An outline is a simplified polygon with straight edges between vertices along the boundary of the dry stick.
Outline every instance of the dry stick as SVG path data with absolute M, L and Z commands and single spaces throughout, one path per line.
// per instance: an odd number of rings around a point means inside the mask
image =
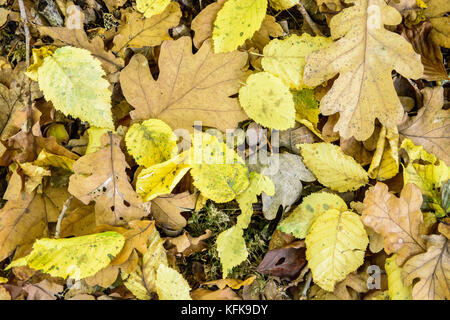
M 56 229 L 55 234 L 55 238 L 59 238 L 61 229 L 61 224 L 67 210 L 70 205 L 73 198 L 73 196 L 70 196 L 65 202 L 62 209 L 57 221 Z
M 303 17 L 316 35 L 323 36 L 323 35 L 319 28 L 318 27 L 311 18 L 308 13 L 303 4 L 302 4 L 300 0 L 296 7 L 299 10 Z
M 25 38 L 26 44 L 26 64 L 28 68 L 30 65 L 30 33 L 28 25 L 28 21 L 23 0 L 18 0 L 20 9 L 20 16 L 24 23 Z

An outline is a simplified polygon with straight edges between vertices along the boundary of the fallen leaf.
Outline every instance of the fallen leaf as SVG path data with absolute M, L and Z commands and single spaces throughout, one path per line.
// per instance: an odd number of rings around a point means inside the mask
M 450 291 L 448 283 L 450 276 L 450 260 L 448 239 L 441 235 L 432 235 L 426 237 L 426 252 L 417 255 L 408 260 L 403 267 L 402 277 L 405 285 L 410 286 L 416 278 L 420 279 L 413 287 L 412 295 L 415 300 L 439 300 L 450 299 Z
M 402 268 L 397 265 L 396 260 L 396 256 L 394 253 L 390 258 L 386 259 L 385 267 L 388 278 L 388 291 L 390 300 L 412 300 L 412 286 L 404 286 L 401 276 L 402 272 Z
M 361 218 L 364 224 L 371 227 L 377 232 L 384 236 L 384 248 L 387 254 L 397 253 L 397 263 L 400 267 L 409 258 L 425 250 L 425 245 L 422 238 L 423 232 L 422 228 L 423 218 L 420 208 L 422 203 L 422 196 L 418 187 L 412 184 L 406 184 L 401 193 L 399 198 L 388 192 L 388 186 L 379 181 L 373 188 L 369 189 L 364 200 L 364 210 Z
M 358 215 L 350 211 L 342 211 L 334 209 L 330 209 L 325 212 L 314 221 L 308 234 L 305 239 L 306 247 L 306 256 L 308 265 L 311 269 L 314 282 L 326 291 L 333 291 L 336 283 L 345 279 L 348 274 L 354 271 L 363 263 L 365 251 L 369 241 L 363 225 Z
M 317 178 L 320 183 L 336 191 L 343 192 L 358 189 L 368 183 L 368 176 L 366 171 L 352 158 L 344 154 L 338 146 L 328 143 L 315 143 L 313 144 L 302 144 L 297 146 L 301 148 L 301 154 L 306 165 L 313 173 Z
M 388 6 L 381 0 L 351 0 L 355 5 L 345 9 L 331 19 L 330 24 L 332 38 L 337 41 L 323 49 L 307 55 L 304 76 L 304 80 L 307 85 L 316 86 L 340 73 L 339 78 L 335 80 L 332 89 L 321 99 L 320 110 L 325 116 L 340 112 L 340 118 L 334 128 L 344 138 L 354 137 L 358 140 L 367 140 L 374 130 L 374 122 L 377 117 L 386 128 L 392 128 L 401 122 L 403 114 L 403 108 L 392 84 L 391 73 L 393 69 L 408 78 L 417 79 L 422 76 L 423 70 L 419 55 L 415 53 L 411 45 L 401 36 L 384 29 L 384 25 L 396 25 L 400 23 L 402 18 L 396 9 Z
M 164 196 L 160 196 L 152 201 L 152 214 L 156 221 L 157 225 L 170 229 L 175 231 L 180 230 L 186 226 L 187 222 L 185 218 L 181 214 L 181 212 L 189 210 L 194 210 L 197 196 L 186 191 L 182 193 L 174 195 L 173 194 Z
M 23 290 L 27 292 L 28 296 L 27 295 L 27 300 L 57 300 L 57 294 L 62 293 L 63 289 L 63 285 L 58 284 L 45 279 L 40 282 L 33 284 L 28 284 L 23 287 Z
M 102 148 L 95 152 L 86 155 L 77 160 L 73 166 L 74 173 L 70 178 L 68 191 L 84 203 L 88 205 L 90 201 L 95 201 L 95 211 L 97 224 L 106 224 L 117 225 L 146 216 L 148 213 L 144 204 L 132 187 L 129 181 L 126 172 L 128 165 L 125 160 L 125 156 L 120 149 L 119 142 L 119 138 L 111 133 L 104 135 L 102 141 Z
M 399 133 L 401 137 L 410 139 L 414 144 L 423 146 L 425 150 L 436 155 L 447 164 L 450 164 L 450 157 L 447 149 L 450 142 L 450 111 L 443 109 L 444 100 L 443 91 L 443 87 L 438 86 L 433 88 L 425 88 L 421 91 L 423 95 L 424 106 L 420 108 L 416 116 L 407 118 L 406 121 L 399 126 Z
M 203 126 L 215 127 L 221 130 L 235 128 L 238 122 L 247 118 L 236 98 L 229 97 L 237 93 L 240 86 L 240 81 L 244 76 L 244 68 L 248 54 L 237 51 L 225 54 L 212 54 L 210 41 L 206 41 L 196 54 L 192 54 L 192 45 L 190 37 L 183 37 L 175 41 L 167 41 L 162 44 L 159 60 L 161 70 L 157 81 L 154 80 L 148 68 L 148 63 L 145 57 L 139 54 L 134 55 L 127 67 L 120 74 L 122 89 L 127 101 L 137 110 L 131 111 L 131 117 L 136 120 L 145 120 L 151 118 L 157 118 L 164 121 L 173 129 L 178 129 L 182 128 L 192 130 L 195 121 L 201 121 Z M 226 113 L 226 117 L 222 116 Z

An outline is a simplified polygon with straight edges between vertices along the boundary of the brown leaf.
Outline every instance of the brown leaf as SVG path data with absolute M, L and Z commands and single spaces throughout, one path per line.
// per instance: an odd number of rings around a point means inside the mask
M 377 232 L 384 236 L 384 247 L 387 254 L 398 253 L 397 262 L 400 267 L 410 257 L 418 253 L 425 251 L 425 245 L 422 238 L 423 232 L 423 216 L 420 210 L 422 202 L 422 195 L 419 188 L 415 185 L 410 183 L 405 185 L 401 193 L 399 198 L 388 192 L 388 187 L 384 183 L 378 182 L 373 188 L 369 189 L 364 200 L 364 210 L 361 218 L 364 224 L 372 228 Z
M 180 230 L 185 227 L 187 223 L 185 218 L 181 215 L 181 211 L 192 210 L 196 207 L 195 206 L 197 195 L 187 192 L 179 193 L 181 194 L 162 196 L 158 197 L 152 201 L 152 214 L 156 221 L 157 225 L 169 229 L 176 231 Z
M 345 154 L 350 156 L 354 158 L 357 162 L 363 166 L 371 163 L 372 157 L 372 152 L 366 149 L 362 142 L 357 140 L 353 137 L 347 139 L 340 138 L 340 146 L 342 150 Z
M 74 173 L 70 178 L 68 191 L 84 203 L 88 205 L 90 201 L 95 201 L 95 212 L 97 224 L 101 224 L 120 225 L 132 220 L 138 219 L 148 215 L 146 207 L 140 198 L 133 189 L 129 181 L 125 170 L 129 167 L 119 146 L 120 140 L 117 136 L 109 133 L 102 136 L 102 147 L 96 152 L 85 155 L 77 160 L 73 166 Z
M 83 204 L 80 200 L 74 198 L 71 203 L 65 214 L 61 223 L 60 237 L 63 238 L 71 236 L 81 236 L 85 235 L 92 234 L 96 225 L 95 216 L 95 210 L 93 204 L 87 205 Z
M 354 297 L 357 296 L 355 293 L 364 293 L 368 291 L 367 281 L 368 280 L 361 275 L 354 272 L 348 275 L 344 280 L 336 284 L 333 294 L 339 298 L 343 300 L 358 300 Z
M 63 286 L 49 281 L 44 279 L 44 280 L 38 283 L 34 284 L 27 284 L 22 288 L 28 293 L 27 300 L 57 300 L 57 294 L 63 292 Z
M 176 250 L 175 254 L 181 254 L 186 257 L 194 253 L 203 251 L 209 246 L 203 241 L 207 239 L 213 235 L 211 231 L 207 229 L 204 234 L 198 237 L 194 237 L 190 236 L 187 232 L 175 238 L 168 238 L 167 241 L 168 244 L 174 246 Z
M 424 71 L 423 78 L 429 81 L 439 81 L 448 79 L 447 73 L 443 61 L 443 56 L 439 45 L 434 42 L 431 36 L 431 32 L 433 28 L 430 22 L 426 21 L 418 25 L 412 25 L 410 29 L 401 25 L 401 33 L 412 45 L 415 51 L 421 55 L 421 61 L 424 67 Z
M 124 20 L 119 28 L 118 33 L 114 38 L 114 47 L 111 49 L 115 52 L 119 52 L 123 53 L 127 47 L 134 48 L 141 48 L 145 46 L 156 46 L 161 44 L 165 40 L 171 39 L 171 38 L 168 32 L 169 29 L 178 25 L 180 18 L 182 14 L 179 5 L 175 2 L 171 2 L 161 14 L 153 16 L 150 18 L 144 18 L 143 15 L 135 11 L 124 15 Z
M 83 29 L 71 29 L 64 27 L 39 27 L 38 29 L 42 36 L 46 35 L 54 39 L 55 41 L 54 45 L 61 46 L 71 46 L 84 49 L 89 50 L 94 57 L 100 60 L 104 69 L 108 73 L 113 73 L 123 68 L 124 64 L 123 59 L 116 57 L 112 52 L 105 50 L 103 41 L 98 35 L 91 40 L 90 40 Z
M 214 291 L 201 288 L 191 291 L 191 296 L 193 300 L 241 300 L 241 298 L 231 289 L 227 287 L 228 288 L 220 289 Z
M 0 244 L 0 261 L 4 260 L 13 252 L 16 247 L 32 242 L 36 239 L 44 235 L 49 236 L 47 222 L 56 222 L 64 203 L 69 196 L 68 192 L 49 187 L 45 189 L 43 193 L 34 192 L 30 194 L 22 192 L 18 200 L 9 200 L 6 204 L 0 211 Z
M 167 41 L 163 43 L 159 59 L 160 73 L 157 81 L 155 81 L 149 71 L 147 59 L 139 53 L 133 57 L 128 65 L 120 74 L 120 81 L 123 92 L 127 100 L 136 110 L 131 112 L 131 117 L 135 120 L 142 120 L 152 118 L 161 119 L 174 129 L 184 128 L 192 130 L 194 121 L 201 121 L 203 126 L 215 127 L 221 130 L 235 128 L 239 122 L 247 118 L 237 99 L 229 96 L 236 94 L 240 86 L 240 80 L 245 74 L 243 70 L 247 61 L 247 53 L 235 51 L 229 53 L 217 54 L 212 53 L 211 43 L 208 39 L 196 54 L 192 54 L 192 45 L 190 37 L 183 37 L 175 41 Z
M 404 282 L 407 286 L 412 284 L 414 279 L 419 278 L 420 280 L 413 287 L 412 295 L 415 300 L 446 300 L 450 299 L 450 288 L 449 284 L 450 274 L 450 247 L 448 239 L 441 235 L 426 236 L 426 243 L 427 249 L 425 253 L 419 254 L 408 260 L 403 267 L 402 277 Z
M 290 280 L 294 280 L 299 275 L 301 270 L 306 263 L 304 241 L 298 241 L 281 248 L 268 251 L 259 265 L 256 270 L 260 273 L 287 279 Z
M 234 279 L 222 279 L 210 281 L 201 284 L 204 285 L 210 286 L 214 285 L 218 287 L 219 289 L 223 289 L 227 287 L 227 286 L 235 290 L 237 290 L 244 286 L 246 286 L 252 284 L 256 277 L 255 276 L 251 276 L 244 280 Z
M 409 118 L 399 126 L 399 134 L 404 138 L 408 138 L 412 140 L 414 144 L 423 146 L 425 150 L 435 155 L 440 159 L 444 161 L 447 165 L 450 164 L 450 153 L 447 151 L 450 144 L 450 110 L 443 110 L 444 99 L 443 92 L 443 87 L 438 86 L 431 88 L 425 88 L 422 90 L 424 105 L 418 112 L 417 116 Z

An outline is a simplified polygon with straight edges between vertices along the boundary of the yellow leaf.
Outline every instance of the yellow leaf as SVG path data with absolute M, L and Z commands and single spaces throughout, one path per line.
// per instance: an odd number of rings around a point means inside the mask
M 292 89 L 300 90 L 304 88 L 309 88 L 303 81 L 303 75 L 305 64 L 306 64 L 305 59 L 308 54 L 319 49 L 321 49 L 332 43 L 332 39 L 320 36 L 313 37 L 306 33 L 304 33 L 300 36 L 296 35 L 292 35 L 285 39 L 281 40 L 275 39 L 265 46 L 263 52 L 264 56 L 261 63 L 265 71 L 271 73 L 279 78 Z
M 354 271 L 363 263 L 365 251 L 368 244 L 368 237 L 358 214 L 348 211 L 341 211 L 334 209 L 330 209 L 321 215 L 315 220 L 305 241 L 306 245 L 306 256 L 308 264 L 311 269 L 314 282 L 319 285 L 322 289 L 333 292 L 335 283 L 345 279 L 348 274 Z
M 405 285 L 410 286 L 416 278 L 421 279 L 414 284 L 412 294 L 414 300 L 450 300 L 450 289 L 448 283 L 448 279 L 450 279 L 450 247 L 449 240 L 445 237 L 441 235 L 432 235 L 426 237 L 426 252 L 416 255 L 407 261 L 403 267 L 402 277 Z
M 194 184 L 204 196 L 216 202 L 221 203 L 227 202 L 232 200 L 249 186 L 249 177 L 248 170 L 244 161 L 237 155 L 235 151 L 227 147 L 225 143 L 221 142 L 214 136 L 207 134 L 201 134 L 201 142 L 194 139 L 194 143 L 191 149 L 191 163 L 192 168 L 191 173 L 194 179 Z
M 239 102 L 249 117 L 263 126 L 279 130 L 285 130 L 294 127 L 295 123 L 295 108 L 292 95 L 287 86 L 278 78 L 267 72 L 261 72 L 249 76 L 245 85 L 239 91 Z
M 3 283 L 7 283 L 8 281 L 8 279 L 3 277 L 0 277 L 0 284 Z
M 168 125 L 162 121 L 157 119 L 150 119 L 138 124 L 132 125 L 126 134 L 125 139 L 129 154 L 133 156 L 137 164 L 147 168 L 168 160 L 176 155 L 177 149 L 177 138 Z
M 190 293 L 189 295 L 190 289 L 189 285 L 187 282 L 179 272 L 161 263 L 157 271 L 156 282 L 156 289 L 158 296 L 160 300 L 191 300 Z
M 396 260 L 396 256 L 395 254 L 388 258 L 387 257 L 385 264 L 385 268 L 388 278 L 388 293 L 391 300 L 412 300 L 412 286 L 404 286 L 401 276 L 402 268 L 397 265 Z
M 192 38 L 184 36 L 175 41 L 166 41 L 162 44 L 158 62 L 160 71 L 156 82 L 150 72 L 147 58 L 140 54 L 134 54 L 126 68 L 121 71 L 120 76 L 121 88 L 126 99 L 135 109 L 130 114 L 133 120 L 144 120 L 152 118 L 158 118 L 168 124 L 173 130 L 180 129 L 186 129 L 192 131 L 196 121 L 201 121 L 203 127 L 214 127 L 224 132 L 228 129 L 236 128 L 239 122 L 248 118 L 239 105 L 238 99 L 229 97 L 238 93 L 240 86 L 240 81 L 244 78 L 248 56 L 245 52 L 235 51 L 230 53 L 216 54 L 212 53 L 211 40 L 206 40 L 198 51 L 193 55 L 192 50 Z M 179 67 L 173 68 L 174 64 Z
M 328 143 L 317 143 L 313 144 L 300 144 L 301 152 L 304 161 L 307 166 L 314 174 L 320 183 L 336 191 L 343 192 L 351 190 L 355 190 L 368 183 L 368 176 L 366 171 L 351 157 L 344 154 L 338 146 Z
M 315 219 L 328 210 L 333 209 L 341 211 L 345 211 L 348 209 L 346 203 L 338 196 L 334 194 L 325 192 L 318 192 L 307 196 L 308 197 L 303 198 L 302 202 L 290 215 L 279 224 L 277 229 L 285 233 L 290 233 L 297 238 L 302 239 L 306 237 L 309 232 L 311 226 L 315 220 Z
M 392 128 L 398 125 L 402 120 L 404 111 L 393 85 L 391 74 L 393 69 L 406 78 L 417 79 L 422 76 L 423 70 L 419 54 L 415 53 L 410 43 L 401 36 L 385 29 L 383 25 L 390 25 L 394 26 L 402 22 L 402 18 L 399 12 L 386 4 L 384 0 L 350 0 L 354 5 L 344 9 L 330 20 L 331 37 L 336 41 L 325 48 L 307 55 L 304 76 L 305 85 L 316 86 L 339 73 L 339 77 L 335 80 L 331 89 L 321 100 L 320 107 L 320 112 L 326 116 L 340 112 L 340 118 L 334 128 L 343 138 L 347 139 L 353 136 L 358 140 L 363 141 L 368 139 L 374 131 L 374 123 L 377 118 L 385 127 Z
M 123 284 L 139 299 L 144 300 L 149 300 L 152 293 L 156 292 L 157 271 L 160 265 L 168 265 L 167 254 L 163 245 L 165 241 L 160 236 L 159 232 L 155 229 L 150 235 L 148 239 L 148 245 L 146 253 L 143 256 L 142 261 L 134 271 L 129 276 Z
M 169 4 L 170 4 L 171 0 L 137 0 L 136 3 L 136 7 L 139 12 L 143 13 L 145 18 L 149 18 L 155 15 L 157 15 L 163 12 Z
M 382 181 L 389 179 L 393 177 L 398 173 L 399 169 L 398 144 L 399 135 L 398 134 L 397 128 L 391 129 L 387 129 L 383 126 L 380 132 L 377 144 L 376 150 L 372 159 L 368 172 L 370 179 L 375 179 Z M 388 144 L 385 143 L 387 139 Z
M 399 198 L 388 192 L 388 186 L 383 183 L 378 182 L 373 188 L 369 189 L 364 200 L 364 208 L 361 219 L 365 225 L 371 227 L 375 231 L 384 236 L 384 248 L 387 254 L 397 253 L 397 262 L 400 266 L 410 257 L 416 254 L 424 251 L 423 232 L 423 216 L 420 210 L 422 202 L 422 197 L 419 189 L 414 184 L 406 184 L 403 189 Z
M 111 93 L 108 88 L 110 84 L 103 77 L 105 73 L 102 68 L 99 60 L 93 57 L 88 50 L 67 46 L 56 50 L 54 54 L 45 58 L 43 64 L 38 70 L 39 87 L 43 91 L 45 98 L 53 103 L 54 107 L 62 112 L 66 115 L 71 115 L 89 123 L 90 125 L 112 129 L 114 127 L 111 110 Z
M 146 202 L 152 200 L 161 195 L 170 194 L 178 183 L 189 170 L 191 168 L 188 164 L 184 163 L 187 157 L 185 153 L 183 153 L 166 161 L 142 170 L 139 174 L 136 181 L 136 191 L 142 198 Z
M 266 14 L 267 4 L 267 0 L 228 0 L 220 10 L 218 13 L 214 23 L 213 33 L 214 51 L 215 53 L 230 52 L 234 50 L 245 42 L 245 40 L 251 38 L 255 32 L 259 29 Z
M 243 237 L 243 230 L 236 225 L 220 233 L 217 237 L 216 243 L 218 255 L 220 259 L 222 266 L 223 278 L 227 278 L 228 274 L 232 271 L 233 267 L 238 265 L 247 259 L 248 255 L 248 252 L 245 241 Z
M 12 262 L 7 268 L 26 265 L 32 268 L 49 274 L 54 277 L 71 278 L 75 280 L 79 280 L 93 275 L 103 268 L 107 266 L 121 250 L 124 244 L 125 240 L 123 236 L 116 232 L 105 232 L 96 234 L 65 239 L 39 239 L 34 243 L 32 252 L 28 255 Z
M 285 10 L 290 8 L 298 4 L 298 0 L 269 0 L 269 2 L 270 6 L 276 10 Z
M 297 90 L 291 90 L 295 106 L 296 114 L 296 121 L 304 123 L 302 120 L 306 120 L 311 123 L 313 128 L 317 128 L 317 125 L 319 120 L 319 116 L 320 112 L 318 106 L 318 101 L 314 97 L 314 91 L 309 89 L 304 89 L 299 91 Z M 312 132 L 316 133 L 317 131 L 316 129 Z M 319 135 L 320 138 L 320 132 Z
M 29 162 L 25 163 L 20 163 L 19 165 L 25 175 L 27 175 L 27 178 L 25 182 L 25 191 L 30 194 L 42 183 L 42 179 L 46 176 L 51 176 L 51 171 L 42 167 L 33 164 Z
M 87 155 L 88 154 L 93 153 L 99 150 L 100 149 L 102 144 L 101 141 L 102 136 L 110 130 L 104 128 L 90 127 L 91 128 L 87 129 L 89 139 L 85 154 Z
M 44 149 L 39 153 L 39 154 L 37 158 L 33 163 L 34 164 L 42 167 L 49 166 L 60 168 L 73 172 L 73 165 L 75 162 L 75 160 L 69 158 L 62 155 L 57 155 L 49 152 Z
M 45 58 L 52 55 L 56 51 L 57 47 L 52 45 L 48 45 L 50 46 L 45 46 L 41 47 L 38 49 L 33 48 L 32 51 L 33 60 L 33 64 L 28 67 L 25 73 L 30 78 L 35 81 L 38 81 L 38 74 L 37 72 L 39 68 L 43 63 Z

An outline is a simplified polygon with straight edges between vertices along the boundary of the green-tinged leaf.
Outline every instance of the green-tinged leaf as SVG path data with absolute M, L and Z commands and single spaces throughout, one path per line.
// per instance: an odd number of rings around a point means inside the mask
M 157 270 L 156 281 L 156 289 L 158 296 L 160 300 L 191 300 L 190 293 L 189 295 L 190 289 L 189 285 L 187 282 L 179 272 L 169 267 L 162 263 Z
M 54 107 L 62 112 L 66 115 L 70 115 L 85 121 L 94 126 L 113 129 L 114 125 L 112 118 L 111 107 L 111 93 L 108 89 L 109 85 L 108 81 L 103 78 L 105 74 L 101 66 L 101 62 L 92 56 L 88 50 L 67 46 L 56 50 L 52 56 L 46 57 L 42 65 L 38 70 L 38 80 L 40 89 L 43 91 L 45 98 L 53 103 Z
M 37 240 L 33 245 L 33 249 L 30 254 L 11 263 L 8 268 L 27 265 L 29 267 L 49 274 L 54 277 L 71 278 L 75 280 L 79 280 L 93 275 L 103 268 L 107 266 L 121 250 L 125 242 L 125 238 L 120 234 L 116 232 L 106 232 L 65 239 L 49 239 L 45 238 Z

